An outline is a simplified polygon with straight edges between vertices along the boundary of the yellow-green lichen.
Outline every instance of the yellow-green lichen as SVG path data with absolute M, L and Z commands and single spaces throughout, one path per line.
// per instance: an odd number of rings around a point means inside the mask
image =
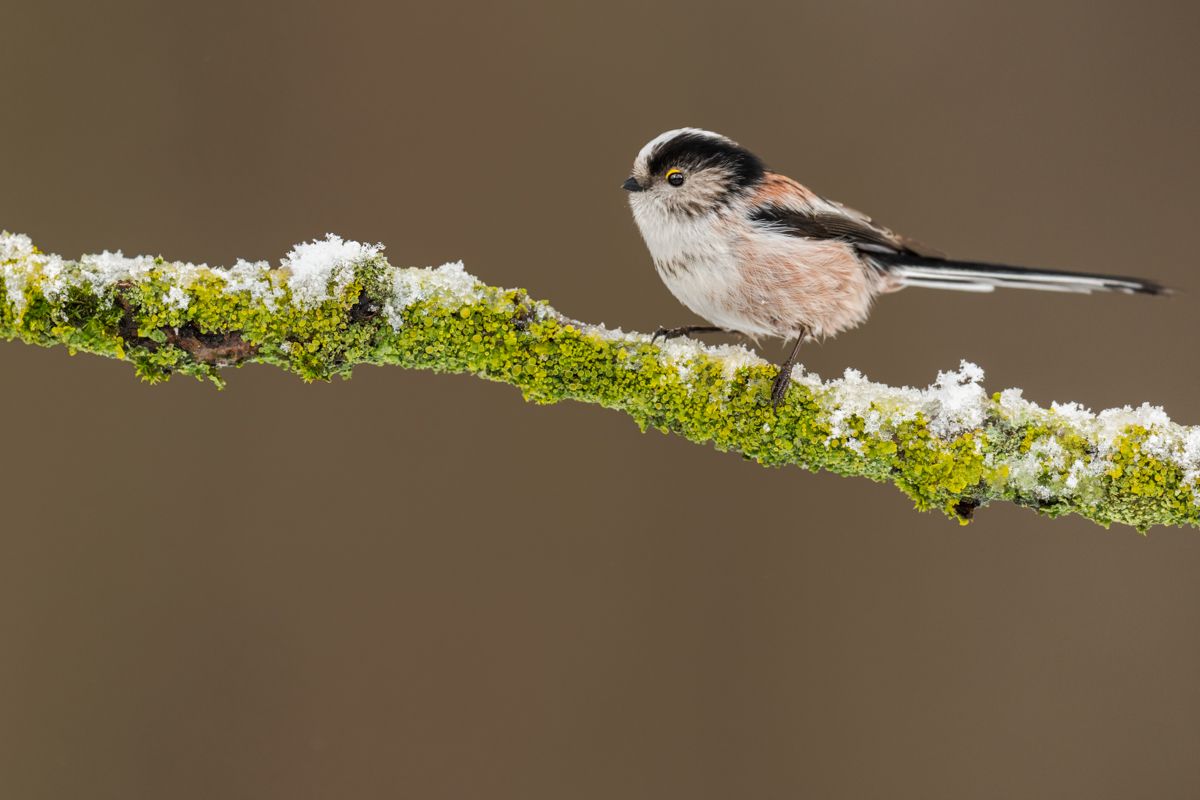
M 11 237 L 0 239 L 0 337 L 129 360 L 143 379 L 156 383 L 177 372 L 219 382 L 221 368 L 251 362 L 274 364 L 310 381 L 348 375 L 356 364 L 388 365 L 472 374 L 513 385 L 530 401 L 547 404 L 570 398 L 624 411 L 643 429 L 652 428 L 736 452 L 765 466 L 793 465 L 896 484 L 921 509 L 938 509 L 961 522 L 992 500 L 1011 501 L 1053 515 L 1075 512 L 1104 525 L 1119 521 L 1144 530 L 1153 524 L 1200 524 L 1196 495 L 1200 442 L 1189 430 L 1126 425 L 1115 436 L 1071 417 L 999 395 L 987 400 L 969 376 L 938 383 L 965 391 L 955 397 L 969 411 L 939 409 L 937 391 L 887 390 L 852 374 L 839 383 L 799 378 L 780 407 L 768 402 L 774 367 L 740 350 L 652 342 L 645 336 L 613 332 L 565 319 L 521 290 L 486 287 L 458 271 L 397 271 L 377 252 L 331 271 L 324 295 L 306 284 L 304 298 L 295 297 L 288 272 L 248 264 L 237 273 L 154 260 L 121 270 L 105 282 L 76 262 L 58 261 Z

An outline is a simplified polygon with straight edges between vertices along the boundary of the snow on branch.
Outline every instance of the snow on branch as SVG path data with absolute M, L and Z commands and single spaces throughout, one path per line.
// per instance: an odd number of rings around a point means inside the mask
M 539 404 L 572 399 L 621 410 L 643 429 L 651 427 L 738 452 L 765 465 L 793 465 L 893 483 L 924 509 L 937 508 L 965 523 L 979 507 L 1002 499 L 1054 516 L 1073 512 L 1104 525 L 1117 522 L 1138 527 L 1200 524 L 1200 428 L 1176 425 L 1158 407 L 1120 408 L 1094 414 L 1074 404 L 1037 407 L 1013 388 L 990 396 L 982 389 L 983 370 L 967 361 L 925 389 L 895 388 L 870 382 L 854 370 L 827 382 L 797 366 L 788 398 L 776 409 L 768 399 L 775 368 L 742 346 L 708 346 L 684 339 L 653 343 L 649 336 L 572 321 L 521 290 L 486 286 L 453 263 L 434 269 L 392 268 L 378 246 L 333 237 L 295 246 L 275 269 L 266 262 L 239 261 L 228 269 L 106 252 L 70 261 L 38 251 L 26 235 L 0 234 L 0 337 L 129 360 L 142 378 L 154 383 L 181 372 L 221 383 L 219 369 L 251 362 L 273 364 L 309 380 L 347 376 L 357 363 L 468 373 L 513 385 Z

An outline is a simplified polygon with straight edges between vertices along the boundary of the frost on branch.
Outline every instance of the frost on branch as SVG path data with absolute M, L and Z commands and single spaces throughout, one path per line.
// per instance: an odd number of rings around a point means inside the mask
M 1040 408 L 1012 389 L 990 396 L 982 389 L 983 371 L 971 362 L 942 374 L 926 389 L 880 386 L 853 370 L 827 382 L 797 366 L 787 400 L 777 409 L 767 400 L 775 368 L 742 346 L 708 346 L 684 338 L 654 344 L 647 335 L 572 321 L 520 290 L 487 287 L 456 263 L 434 269 L 392 268 L 379 246 L 334 237 L 296 245 L 278 264 L 242 261 L 227 269 L 105 252 L 70 261 L 38 251 L 27 236 L 3 233 L 0 237 L 0 336 L 128 360 L 143 378 L 154 383 L 180 372 L 221 382 L 219 369 L 249 362 L 274 364 L 309 380 L 348 375 L 355 365 L 365 363 L 468 373 L 514 385 L 536 403 L 573 399 L 621 410 L 638 423 L 738 452 L 765 465 L 791 464 L 894 483 L 922 509 L 937 508 L 963 521 L 990 501 L 1007 500 L 1052 515 L 1076 513 L 1100 523 L 1196 525 L 1200 520 L 1200 428 L 1179 427 L 1158 407 L 1122 408 L 1094 414 L 1072 403 Z

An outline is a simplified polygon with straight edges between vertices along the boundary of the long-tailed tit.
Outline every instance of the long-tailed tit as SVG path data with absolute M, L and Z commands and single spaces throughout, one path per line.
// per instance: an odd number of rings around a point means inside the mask
M 642 148 L 625 183 L 635 220 L 650 251 L 658 274 L 678 300 L 713 325 L 660 329 L 656 336 L 672 337 L 699 332 L 729 331 L 756 337 L 764 335 L 796 340 L 773 385 L 772 400 L 777 404 L 784 398 L 801 343 L 807 339 L 830 336 L 864 322 L 875 296 L 913 286 L 980 292 L 1006 287 L 1075 292 L 1110 291 L 1159 295 L 1168 290 L 1154 282 L 1128 277 L 1064 272 L 945 259 L 877 224 L 863 214 L 822 197 L 792 179 L 766 169 L 759 158 L 729 138 L 702 129 L 684 128 L 661 133 Z

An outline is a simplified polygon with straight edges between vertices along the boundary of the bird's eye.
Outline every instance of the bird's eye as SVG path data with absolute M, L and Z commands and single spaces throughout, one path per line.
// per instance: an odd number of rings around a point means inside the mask
M 667 172 L 665 177 L 667 182 L 672 186 L 677 187 L 681 186 L 685 182 L 685 177 L 681 170 L 677 169 L 672 169 Z

